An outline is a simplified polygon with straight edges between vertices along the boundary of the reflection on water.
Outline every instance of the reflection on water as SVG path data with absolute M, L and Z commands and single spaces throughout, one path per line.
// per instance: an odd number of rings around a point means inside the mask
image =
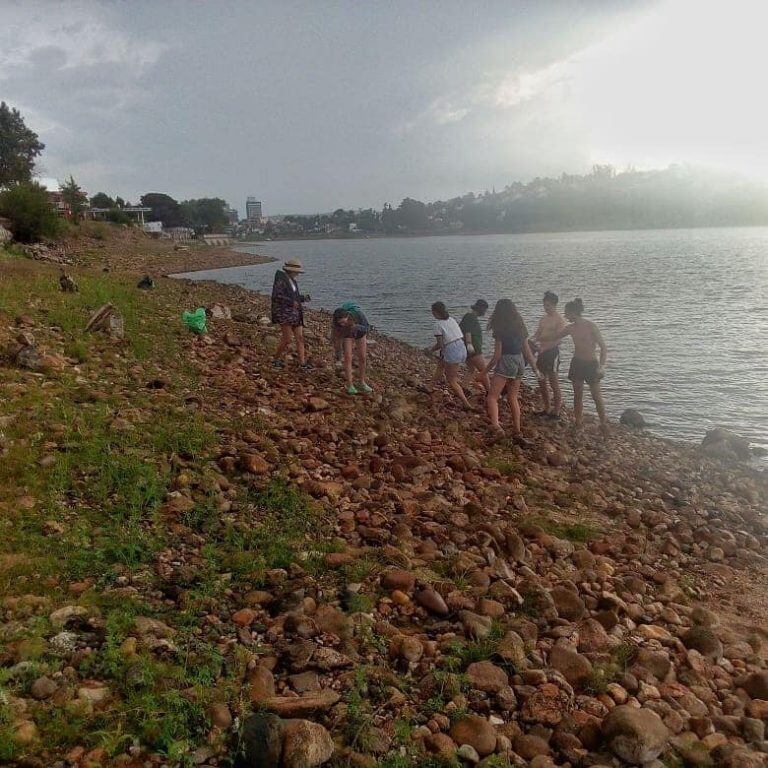
M 541 295 L 548 289 L 559 293 L 562 305 L 570 298 L 582 296 L 588 317 L 600 324 L 610 349 L 605 388 L 610 413 L 617 416 L 626 406 L 640 409 L 659 435 L 699 441 L 705 429 L 720 423 L 742 433 L 758 445 L 768 446 L 768 228 L 727 229 L 306 241 L 260 243 L 246 249 L 282 260 L 294 257 L 303 260 L 306 271 L 300 285 L 313 296 L 312 306 L 332 309 L 346 299 L 356 299 L 377 328 L 422 347 L 431 340 L 430 303 L 443 299 L 453 314 L 460 316 L 475 299 L 484 298 L 492 305 L 500 296 L 514 299 L 532 331 L 539 317 Z M 275 264 L 198 273 L 200 278 L 236 283 L 264 292 L 270 291 Z M 570 341 L 565 342 L 561 374 L 564 378 L 570 356 Z

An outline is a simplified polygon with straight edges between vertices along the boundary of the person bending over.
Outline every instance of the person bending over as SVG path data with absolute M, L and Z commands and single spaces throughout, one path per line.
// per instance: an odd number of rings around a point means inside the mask
M 513 427 L 513 436 L 517 442 L 524 444 L 521 433 L 521 411 L 519 397 L 526 359 L 536 375 L 540 377 L 533 354 L 529 346 L 527 329 L 523 320 L 512 301 L 508 299 L 501 299 L 496 304 L 488 324 L 495 340 L 494 352 L 485 372 L 492 371 L 487 399 L 487 408 L 492 428 L 498 435 L 503 436 L 504 431 L 499 422 L 499 398 L 505 390 L 512 413 Z
M 347 387 L 347 394 L 354 395 L 360 392 L 369 394 L 373 391 L 366 381 L 367 345 L 367 336 L 370 326 L 366 317 L 356 302 L 350 301 L 345 303 L 334 311 L 332 319 L 332 341 L 335 351 L 340 345 L 343 358 L 343 365 Z M 353 368 L 352 361 L 354 347 L 357 351 L 359 380 L 356 387 L 353 379 Z
M 581 427 L 583 420 L 583 396 L 584 382 L 588 385 L 595 404 L 603 434 L 608 434 L 608 422 L 600 382 L 604 375 L 604 369 L 607 358 L 607 348 L 600 331 L 595 323 L 583 317 L 584 306 L 581 298 L 576 298 L 565 305 L 565 316 L 571 323 L 556 334 L 556 339 L 561 339 L 570 335 L 574 344 L 574 355 L 571 362 L 568 377 L 572 383 L 574 395 L 574 419 L 577 427 Z M 595 352 L 599 348 L 599 357 Z
M 434 345 L 429 351 L 439 353 L 439 359 L 435 378 L 438 379 L 444 375 L 451 389 L 456 395 L 467 410 L 471 410 L 471 406 L 459 381 L 459 366 L 466 361 L 467 351 L 459 324 L 449 314 L 443 302 L 435 302 L 431 307 L 431 311 L 435 320 L 434 334 L 436 340 Z
M 550 291 L 546 291 L 543 300 L 544 314 L 540 320 L 533 340 L 538 345 L 537 368 L 543 375 L 539 382 L 539 389 L 543 405 L 542 415 L 554 419 L 559 419 L 562 407 L 562 396 L 558 379 L 559 355 L 559 346 L 556 336 L 566 325 L 565 321 L 557 310 L 558 296 Z
M 459 324 L 461 330 L 464 336 L 465 345 L 467 350 L 467 366 L 470 377 L 474 370 L 474 379 L 480 382 L 487 393 L 490 387 L 488 374 L 486 372 L 487 363 L 483 355 L 483 334 L 479 319 L 484 316 L 488 308 L 488 303 L 481 298 L 472 305 L 469 312 L 465 314 Z M 465 383 L 469 383 L 469 377 Z

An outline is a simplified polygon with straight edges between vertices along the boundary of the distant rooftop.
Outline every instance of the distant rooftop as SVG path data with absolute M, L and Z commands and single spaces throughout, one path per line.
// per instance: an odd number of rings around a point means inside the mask
M 104 213 L 117 210 L 127 213 L 144 213 L 152 211 L 151 207 L 133 206 L 127 206 L 122 208 L 115 207 L 107 208 L 98 208 L 94 207 L 89 209 L 91 213 Z

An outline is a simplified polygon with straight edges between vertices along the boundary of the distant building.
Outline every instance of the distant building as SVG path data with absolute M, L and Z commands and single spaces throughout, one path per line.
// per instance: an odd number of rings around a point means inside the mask
M 251 223 L 257 224 L 261 223 L 262 217 L 262 202 L 255 199 L 255 197 L 249 196 L 246 202 L 246 219 Z
M 121 208 L 97 208 L 93 207 L 87 210 L 85 215 L 95 220 L 104 219 L 108 218 L 109 214 L 113 212 L 118 212 L 134 220 L 143 227 L 145 226 L 145 214 L 150 213 L 152 208 L 143 206 L 128 206 Z
M 169 239 L 180 241 L 192 240 L 195 236 L 195 230 L 189 227 L 171 227 L 162 229 L 162 237 Z
M 50 203 L 60 217 L 67 218 L 71 218 L 71 210 L 69 204 L 64 201 L 61 191 L 61 185 L 56 179 L 50 178 L 41 178 L 37 182 L 46 189 Z
M 224 214 L 227 218 L 228 224 L 233 226 L 238 224 L 239 219 L 239 215 L 237 210 L 228 206 L 224 208 Z
M 215 246 L 222 246 L 231 245 L 233 241 L 232 238 L 222 234 L 203 234 L 201 237 L 205 244 Z

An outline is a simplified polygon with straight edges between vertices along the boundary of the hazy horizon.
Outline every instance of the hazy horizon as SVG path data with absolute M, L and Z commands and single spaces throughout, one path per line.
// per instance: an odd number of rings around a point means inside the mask
M 404 196 L 435 200 L 563 172 L 584 173 L 597 163 L 642 169 L 681 164 L 726 170 L 768 181 L 768 111 L 758 95 L 767 54 L 761 40 L 768 8 L 755 0 L 703 4 L 687 0 L 612 0 L 545 2 L 534 7 L 522 2 L 386 4 L 230 1 L 217 3 L 76 1 L 59 3 L 0 0 L 0 97 L 19 109 L 47 146 L 40 161 L 40 175 L 62 179 L 71 174 L 92 194 L 100 190 L 134 200 L 145 191 L 167 192 L 178 199 L 219 195 L 244 214 L 245 196 L 254 194 L 271 214 L 396 205 Z

